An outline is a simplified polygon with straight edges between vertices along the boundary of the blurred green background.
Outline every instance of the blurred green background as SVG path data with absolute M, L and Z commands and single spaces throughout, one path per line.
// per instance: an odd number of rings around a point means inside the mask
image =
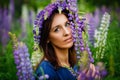
M 32 31 L 33 27 L 33 22 L 37 13 L 47 5 L 50 3 L 56 1 L 54 0 L 0 0 L 0 80 L 17 80 L 16 72 L 17 72 L 15 63 L 14 62 L 13 53 L 13 49 L 12 42 L 8 34 L 8 32 L 11 32 L 16 34 L 18 38 L 19 41 L 23 41 L 28 47 L 30 55 L 33 51 L 33 35 Z M 120 57 L 120 0 L 81 0 L 77 0 L 78 7 L 80 15 L 84 15 L 89 14 L 93 15 L 92 19 L 95 20 L 92 22 L 97 21 L 94 17 L 96 11 L 100 12 L 99 13 L 99 15 L 97 15 L 100 21 L 101 20 L 101 16 L 105 11 L 109 13 L 111 16 L 110 24 L 109 27 L 108 32 L 105 49 L 104 53 L 104 57 L 99 59 L 95 58 L 95 63 L 97 63 L 97 61 L 101 61 L 105 63 L 105 65 L 107 72 L 107 76 L 103 79 L 106 80 L 120 80 Z M 95 53 L 95 50 L 92 46 L 91 49 L 94 57 Z

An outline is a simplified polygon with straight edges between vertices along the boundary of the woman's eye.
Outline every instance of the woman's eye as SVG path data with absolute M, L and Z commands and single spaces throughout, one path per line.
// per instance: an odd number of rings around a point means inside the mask
M 70 27 L 70 23 L 68 22 L 66 22 L 65 26 L 68 27 Z
M 53 31 L 56 32 L 57 32 L 61 29 L 57 28 Z

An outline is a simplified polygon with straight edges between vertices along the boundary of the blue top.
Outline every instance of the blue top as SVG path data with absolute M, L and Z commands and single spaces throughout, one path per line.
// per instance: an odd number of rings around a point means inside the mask
M 41 62 L 36 70 L 36 73 L 37 77 L 42 78 L 44 74 L 45 75 L 48 75 L 49 77 L 49 78 L 45 80 L 76 80 L 76 78 L 69 69 L 65 67 L 61 67 L 57 69 L 55 69 L 53 65 L 48 61 L 45 61 L 45 60 Z M 44 79 L 39 79 L 42 80 Z

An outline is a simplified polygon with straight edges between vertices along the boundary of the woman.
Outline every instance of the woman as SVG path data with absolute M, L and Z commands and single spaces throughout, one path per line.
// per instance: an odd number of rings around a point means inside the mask
M 46 75 L 47 80 L 76 80 L 77 78 L 82 79 L 82 76 L 80 75 L 78 76 L 76 72 L 77 68 L 76 66 L 75 68 L 76 60 L 77 62 L 76 55 L 76 51 L 74 46 L 74 42 L 72 32 L 71 22 L 73 22 L 73 19 L 69 19 L 70 11 L 65 8 L 65 4 L 62 10 L 57 6 L 62 5 L 67 3 L 58 2 L 60 3 L 59 5 L 55 3 L 55 4 L 50 5 L 49 7 L 52 7 L 52 10 L 48 11 L 49 13 L 46 14 L 48 14 L 47 17 L 44 17 L 44 19 L 42 19 L 45 15 L 46 13 L 43 13 L 46 11 L 41 12 L 39 16 L 39 18 L 35 20 L 39 20 L 40 21 L 36 24 L 38 25 L 39 23 L 39 31 L 40 31 L 37 37 L 37 39 L 35 35 L 35 39 L 38 41 L 40 49 L 43 50 L 44 55 L 42 60 L 38 65 L 36 71 L 37 79 L 43 79 Z M 83 70 L 83 73 L 87 75 L 91 73 L 92 70 L 92 76 L 96 77 L 95 76 L 95 69 L 94 65 L 90 64 L 90 65 L 89 69 L 87 69 Z M 48 10 L 48 6 L 46 9 Z M 44 16 L 40 17 L 42 15 Z M 36 33 L 35 30 L 34 32 Z
M 44 52 L 44 56 L 43 60 L 39 66 L 38 67 L 37 72 L 38 76 L 40 72 L 39 67 L 41 67 L 44 71 L 44 73 L 49 75 L 49 79 L 52 80 L 63 80 L 67 79 L 66 80 L 70 78 L 71 80 L 75 80 L 71 73 L 67 70 L 68 69 L 64 67 L 66 66 L 67 67 L 73 67 L 75 65 L 76 61 L 75 50 L 74 52 L 73 41 L 72 33 L 71 31 L 70 24 L 67 18 L 67 12 L 68 14 L 67 10 L 62 11 L 62 14 L 60 14 L 59 15 L 58 10 L 54 10 L 51 16 L 46 20 L 45 20 L 43 24 L 43 28 L 41 30 L 41 37 L 40 46 L 43 50 Z M 65 77 L 70 76 L 67 78 Z

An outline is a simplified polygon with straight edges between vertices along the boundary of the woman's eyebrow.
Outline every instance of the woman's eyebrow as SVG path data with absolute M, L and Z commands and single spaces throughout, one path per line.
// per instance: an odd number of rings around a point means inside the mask
M 60 25 L 61 24 L 57 25 L 51 28 L 51 32 L 52 31 L 56 28 L 60 26 Z

